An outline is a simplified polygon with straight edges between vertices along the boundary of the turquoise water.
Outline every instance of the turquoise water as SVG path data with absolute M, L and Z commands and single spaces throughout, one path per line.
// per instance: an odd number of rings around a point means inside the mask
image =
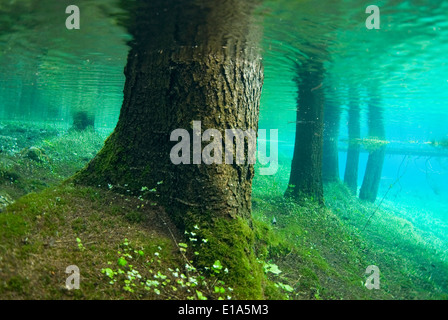
M 296 65 L 308 59 L 322 62 L 325 68 L 323 87 L 326 104 L 341 106 L 339 145 L 340 178 L 344 176 L 347 141 L 347 112 L 353 90 L 357 92 L 361 111 L 361 139 L 368 136 L 367 118 L 369 101 L 374 100 L 382 111 L 388 146 L 377 202 L 385 207 L 392 205 L 401 210 L 401 216 L 444 240 L 448 238 L 448 149 L 434 146 L 430 142 L 448 140 L 448 64 L 445 56 L 448 51 L 448 1 L 378 1 L 368 2 L 352 0 L 338 1 L 263 1 L 255 14 L 262 34 L 261 47 L 265 78 L 261 99 L 259 129 L 279 129 L 279 163 L 285 169 L 278 172 L 278 179 L 285 185 L 294 147 L 297 100 Z M 71 127 L 75 111 L 85 111 L 95 117 L 95 129 L 105 137 L 115 128 L 123 98 L 124 77 L 123 72 L 129 48 L 126 43 L 131 37 L 118 21 L 125 14 L 113 0 L 77 1 L 82 9 L 82 25 L 80 30 L 67 30 L 64 25 L 66 16 L 64 12 L 70 1 L 0 0 L 0 123 L 13 122 L 54 127 L 62 133 Z M 365 7 L 375 3 L 381 10 L 381 29 L 367 30 Z M 358 183 L 361 187 L 368 154 L 364 151 L 360 156 Z
M 445 126 L 447 114 L 446 104 L 448 81 L 446 76 L 448 69 L 444 53 L 447 49 L 447 2 L 435 1 L 421 3 L 376 1 L 381 10 L 381 30 L 368 30 L 365 26 L 365 5 L 355 1 L 323 1 L 317 4 L 307 1 L 265 1 L 257 14 L 263 31 L 262 47 L 265 70 L 265 82 L 262 99 L 260 127 L 277 127 L 285 139 L 293 134 L 295 127 L 287 122 L 295 120 L 296 89 L 294 63 L 310 56 L 324 61 L 327 76 L 324 84 L 327 101 L 346 108 L 349 88 L 359 88 L 361 107 L 365 107 L 365 101 L 373 96 L 368 88 L 375 85 L 378 97 L 384 106 L 388 140 L 406 143 L 410 141 L 423 142 L 447 137 Z M 64 28 L 65 14 L 61 14 L 69 1 L 17 1 L 10 3 L 2 0 L 2 16 L 0 34 L 1 100 L 0 119 L 39 119 L 70 122 L 70 109 L 84 108 L 97 116 L 98 127 L 114 128 L 121 103 L 124 80 L 123 72 L 128 48 L 125 42 L 130 39 L 125 30 L 117 25 L 117 17 L 108 15 L 119 12 L 114 1 L 84 1 L 83 24 L 81 30 L 69 31 Z
M 307 1 L 265 1 L 257 13 L 263 32 L 262 47 L 265 72 L 265 81 L 262 95 L 259 128 L 279 130 L 279 150 L 291 158 L 294 144 L 297 91 L 294 64 L 310 57 L 324 61 L 326 75 L 324 83 L 326 103 L 340 106 L 343 111 L 341 115 L 340 140 L 342 146 L 347 138 L 346 113 L 350 89 L 358 90 L 361 112 L 361 137 L 367 136 L 367 102 L 373 97 L 370 87 L 374 86 L 383 110 L 387 140 L 406 153 L 421 149 L 435 151 L 424 143 L 448 138 L 447 124 L 448 118 L 448 67 L 445 57 L 448 47 L 448 3 L 443 1 L 420 2 L 406 1 L 398 3 L 391 1 L 375 1 L 381 10 L 381 30 L 368 30 L 365 26 L 365 6 L 357 1 L 323 1 L 318 4 Z M 116 23 L 120 11 L 113 1 L 85 1 L 82 17 L 83 24 L 81 30 L 69 31 L 63 28 L 65 1 L 19 1 L 7 3 L 3 0 L 0 8 L 2 15 L 0 37 L 0 120 L 43 121 L 66 128 L 70 127 L 73 110 L 85 110 L 95 116 L 95 127 L 107 133 L 112 131 L 116 123 L 121 105 L 124 80 L 123 70 L 128 49 L 126 42 L 131 37 Z M 424 195 L 441 203 L 447 200 L 446 167 L 440 159 L 431 160 L 431 169 L 417 162 L 426 162 L 425 157 L 410 164 L 404 178 L 414 183 L 403 183 L 410 193 Z M 389 157 L 385 164 L 381 190 L 387 189 L 388 182 L 395 174 L 398 155 Z M 365 166 L 361 157 L 360 171 Z M 436 193 L 431 184 L 438 185 Z M 359 172 L 360 185 L 363 174 Z

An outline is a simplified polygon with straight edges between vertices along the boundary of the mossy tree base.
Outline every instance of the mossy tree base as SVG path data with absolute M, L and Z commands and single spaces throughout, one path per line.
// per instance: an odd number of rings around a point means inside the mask
M 218 276 L 219 279 L 225 282 L 226 286 L 233 288 L 235 296 L 239 299 L 260 299 L 264 298 L 262 285 L 265 277 L 262 269 L 262 265 L 257 259 L 255 251 L 255 242 L 254 231 L 243 218 L 237 218 L 221 217 L 221 218 L 199 215 L 190 212 L 188 215 L 186 230 L 196 231 L 201 238 L 207 241 L 202 244 L 197 256 L 194 256 L 194 265 L 199 268 L 210 267 L 218 259 L 223 267 L 228 269 L 228 272 L 221 272 Z

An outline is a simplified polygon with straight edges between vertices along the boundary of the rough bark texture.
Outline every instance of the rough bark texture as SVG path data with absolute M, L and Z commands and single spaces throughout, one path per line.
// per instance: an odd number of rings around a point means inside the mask
M 291 167 L 291 171 L 289 185 L 285 195 L 294 198 L 300 202 L 307 198 L 323 204 L 322 166 L 323 146 L 323 136 L 324 96 L 322 87 L 323 75 L 323 66 L 318 63 L 301 66 L 298 79 L 299 92 L 297 114 L 295 145 Z
M 220 259 L 232 272 L 235 279 L 230 283 L 253 293 L 240 293 L 240 297 L 259 298 L 261 281 L 256 279 L 257 268 L 251 244 L 253 234 L 244 228 L 251 225 L 251 188 L 254 169 L 252 164 L 173 164 L 170 159 L 170 150 L 179 142 L 170 142 L 170 135 L 176 129 L 185 129 L 189 132 L 193 143 L 193 121 L 202 121 L 202 130 L 215 129 L 220 131 L 224 140 L 224 129 L 258 130 L 259 104 L 263 78 L 261 60 L 253 42 L 258 36 L 257 30 L 253 29 L 250 14 L 254 7 L 254 1 L 239 0 L 221 1 L 216 0 L 210 1 L 146 0 L 137 2 L 130 30 L 134 37 L 125 70 L 126 80 L 124 92 L 124 100 L 116 129 L 106 141 L 104 147 L 85 169 L 74 178 L 80 183 L 104 187 L 111 185 L 113 190 L 136 195 L 143 190 L 157 188 L 157 193 L 143 193 L 149 197 L 154 194 L 180 228 L 188 228 L 197 224 L 216 239 L 209 239 L 210 255 L 216 255 L 204 263 L 213 263 L 212 259 Z
M 139 10 L 136 17 L 138 27 L 134 31 L 135 40 L 130 51 L 125 71 L 126 79 L 123 104 L 118 124 L 114 132 L 107 140 L 104 148 L 80 176 L 79 180 L 102 186 L 112 185 L 123 190 L 140 191 L 142 187 L 159 188 L 160 198 L 172 208 L 192 207 L 227 214 L 234 217 L 239 216 L 249 217 L 250 207 L 251 181 L 254 173 L 252 165 L 173 165 L 170 160 L 170 150 L 177 142 L 170 142 L 170 135 L 173 130 L 182 128 L 192 132 L 192 121 L 201 121 L 203 130 L 211 128 L 220 130 L 224 138 L 224 129 L 257 130 L 262 77 L 261 61 L 247 39 L 252 33 L 246 21 L 250 18 L 245 15 L 250 7 L 245 1 L 200 1 L 203 5 L 199 6 L 190 1 L 147 1 Z
M 379 187 L 386 150 L 386 144 L 380 145 L 379 146 L 370 151 L 362 186 L 361 186 L 359 198 L 373 203 L 376 199 Z M 369 137 L 372 139 L 385 140 L 385 131 L 382 114 L 382 110 L 380 106 L 376 104 L 371 104 L 369 107 Z
M 358 183 L 358 171 L 360 151 L 360 146 L 359 141 L 361 132 L 360 131 L 360 109 L 358 99 L 356 99 L 352 96 L 350 102 L 348 114 L 348 140 L 349 138 L 346 164 L 344 176 L 344 181 L 353 195 L 357 195 Z
M 324 110 L 324 124 L 323 147 L 323 152 L 322 175 L 323 182 L 335 182 L 339 181 L 339 166 L 338 143 L 339 132 L 340 112 L 340 106 L 330 105 L 326 104 Z

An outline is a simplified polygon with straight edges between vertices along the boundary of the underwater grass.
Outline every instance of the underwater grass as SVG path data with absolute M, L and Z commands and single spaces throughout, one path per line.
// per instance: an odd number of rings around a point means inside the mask
M 11 121 L 2 123 L 0 133 L 0 183 L 1 197 L 14 200 L 31 192 L 36 192 L 57 184 L 73 175 L 77 171 L 83 168 L 93 157 L 103 145 L 104 136 L 93 130 L 78 131 L 72 130 L 60 131 L 49 125 L 42 127 L 36 124 L 27 124 Z M 0 202 L 0 212 L 3 207 Z
M 378 209 L 374 204 L 366 203 L 352 196 L 347 188 L 341 183 L 330 184 L 325 186 L 326 207 L 320 207 L 311 202 L 301 206 L 287 200 L 275 189 L 282 190 L 277 187 L 286 181 L 278 181 L 272 185 L 274 189 L 266 191 L 266 180 L 264 183 L 254 184 L 254 218 L 266 224 L 274 234 L 291 252 L 276 254 L 273 250 L 267 258 L 277 264 L 283 272 L 284 279 L 295 288 L 295 298 L 315 299 L 446 299 L 448 290 L 447 282 L 448 268 L 446 253 L 448 249 L 445 243 L 435 236 L 419 229 L 409 221 L 397 215 L 391 203 Z M 365 271 L 368 265 L 377 265 L 381 271 L 381 290 L 367 290 L 364 285 L 366 278 Z M 366 222 L 374 211 L 378 210 L 367 226 Z M 308 290 L 301 291 L 300 278 Z M 270 197 L 262 199 L 263 192 L 269 193 Z M 272 225 L 273 216 L 277 224 Z M 256 190 L 259 186 L 264 190 Z
M 198 250 L 194 243 L 207 239 L 208 233 L 194 230 L 194 234 L 181 235 L 172 224 L 169 229 L 163 224 L 170 220 L 165 215 L 163 221 L 156 217 L 164 211 L 139 198 L 122 196 L 112 192 L 90 188 L 76 188 L 68 183 L 57 188 L 51 188 L 39 193 L 32 193 L 20 199 L 0 215 L 0 270 L 0 294 L 3 299 L 159 299 L 239 298 L 212 270 L 217 263 L 217 271 L 233 273 L 232 266 L 221 266 L 218 259 L 209 265 L 187 267 L 199 254 L 207 255 L 207 251 Z M 430 239 L 426 239 L 407 221 L 381 211 L 364 233 L 359 228 L 372 207 L 354 200 L 341 185 L 327 187 L 327 195 L 332 195 L 340 211 L 332 203 L 333 209 L 321 207 L 311 202 L 300 206 L 283 198 L 254 199 L 254 241 L 256 257 L 265 275 L 261 278 L 265 299 L 429 299 L 446 298 L 447 286 L 446 282 L 447 264 L 440 247 L 432 245 Z M 378 265 L 381 271 L 381 290 L 366 290 L 364 271 L 368 265 Z M 82 290 L 66 290 L 65 285 L 65 267 L 74 264 L 80 268 Z M 186 289 L 199 281 L 207 283 L 198 292 Z M 144 285 L 139 285 L 137 279 L 145 279 Z M 273 215 L 277 223 L 272 224 Z
M 2 272 L 0 276 L 0 296 L 4 299 L 133 299 L 139 298 L 154 299 L 186 298 L 197 294 L 194 290 L 178 290 L 177 296 L 167 289 L 163 292 L 162 285 L 168 287 L 168 280 L 178 287 L 170 270 L 178 270 L 179 276 L 183 273 L 187 273 L 175 243 L 164 222 L 157 217 L 163 215 L 163 211 L 137 198 L 129 198 L 109 192 L 88 188 L 76 188 L 68 183 L 57 188 L 27 195 L 8 207 L 7 211 L 0 216 L 0 257 L 0 268 Z M 69 291 L 65 286 L 65 280 L 68 276 L 65 272 L 66 266 L 75 265 L 79 267 L 81 276 L 81 289 Z M 141 218 L 139 222 L 127 218 L 127 212 L 140 212 Z M 155 275 L 164 280 L 157 285 Z M 140 279 L 145 279 L 145 286 L 139 283 Z M 136 283 L 128 283 L 130 277 Z M 170 274 L 170 281 L 165 274 Z M 137 290 L 134 285 L 142 288 Z M 167 224 L 174 230 L 174 226 Z

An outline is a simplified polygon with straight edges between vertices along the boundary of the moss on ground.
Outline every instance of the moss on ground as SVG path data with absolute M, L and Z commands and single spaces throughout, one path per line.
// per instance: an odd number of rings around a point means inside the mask
M 326 185 L 326 207 L 320 207 L 310 202 L 300 206 L 285 199 L 279 194 L 264 199 L 259 197 L 253 199 L 257 205 L 253 213 L 255 221 L 262 221 L 269 232 L 264 231 L 258 235 L 264 243 L 270 243 L 270 248 L 265 257 L 268 262 L 275 263 L 282 272 L 269 278 L 273 281 L 282 281 L 294 288 L 294 292 L 289 294 L 289 298 L 302 299 L 446 299 L 448 291 L 448 262 L 446 254 L 447 246 L 436 238 L 424 233 L 408 221 L 397 216 L 390 207 L 385 210 L 372 204 L 363 202 L 352 196 L 347 188 L 341 184 Z M 365 286 L 366 278 L 365 271 L 368 265 L 377 265 L 381 272 L 381 290 L 368 290 Z M 366 227 L 366 222 L 375 211 L 374 216 Z M 275 216 L 276 224 L 272 225 L 271 220 Z
M 74 188 L 70 183 L 62 186 L 27 195 L 8 207 L 7 211 L 0 215 L 0 294 L 1 298 L 20 299 L 69 299 L 73 298 L 92 299 L 112 299 L 141 298 L 142 293 L 137 294 L 124 290 L 122 284 L 110 285 L 110 279 L 102 273 L 102 269 L 117 267 L 117 262 L 123 251 L 121 247 L 125 238 L 137 249 L 142 251 L 142 256 L 135 256 L 129 260 L 129 265 L 133 262 L 133 268 L 150 278 L 149 270 L 165 270 L 170 266 L 183 265 L 172 237 L 167 228 L 171 227 L 176 235 L 174 227 L 163 224 L 159 218 L 164 214 L 162 208 L 154 207 L 137 198 L 128 198 L 112 193 L 89 188 Z M 68 276 L 65 272 L 66 266 L 78 265 L 81 275 L 81 290 L 68 291 L 65 287 L 65 280 Z M 138 222 L 130 221 L 125 215 L 130 212 L 139 212 L 142 220 Z M 159 295 L 152 291 L 145 290 L 145 298 L 157 298 Z M 156 262 L 153 255 L 164 256 Z M 123 271 L 129 271 L 129 266 L 124 266 Z M 168 298 L 160 293 L 163 298 Z
M 54 128 L 48 127 L 41 129 L 35 126 L 9 122 L 0 127 L 0 190 L 14 200 L 28 193 L 40 191 L 50 186 L 56 185 L 68 178 L 81 169 L 89 162 L 102 146 L 104 138 L 94 130 L 60 132 Z
M 262 285 L 271 285 L 266 280 L 259 262 L 255 256 L 253 231 L 242 220 L 218 220 L 211 226 L 200 221 L 191 228 L 197 233 L 186 234 L 179 231 L 161 207 L 140 197 L 127 196 L 99 189 L 75 186 L 68 183 L 24 196 L 10 206 L 0 216 L 0 296 L 5 299 L 221 299 L 264 299 Z M 81 276 L 81 290 L 68 290 L 65 286 L 66 268 L 72 265 L 79 267 Z M 199 241 L 204 245 L 194 246 Z
M 178 230 L 161 207 L 143 197 L 114 193 L 114 185 L 109 191 L 58 183 L 84 166 L 100 146 L 96 134 L 91 131 L 69 133 L 59 136 L 47 136 L 32 143 L 45 151 L 40 162 L 20 155 L 21 144 L 16 153 L 3 154 L 0 158 L 0 179 L 2 203 L 8 205 L 5 212 L 0 213 L 0 299 L 225 299 L 229 298 L 252 299 L 448 299 L 448 281 L 447 244 L 436 233 L 432 233 L 429 225 L 423 233 L 387 200 L 379 210 L 375 205 L 358 200 L 340 183 L 325 186 L 326 207 L 305 201 L 300 205 L 283 197 L 289 171 L 287 165 L 281 165 L 277 176 L 256 176 L 253 191 L 252 228 L 242 219 L 199 217 L 187 220 L 186 230 Z M 71 265 L 79 266 L 81 276 L 81 290 L 68 290 L 65 286 L 66 268 Z M 381 290 L 367 290 L 365 270 L 370 265 L 377 265 L 381 272 Z M 17 201 L 10 205 L 9 196 Z
M 131 197 L 93 188 L 75 187 L 69 183 L 27 195 L 8 207 L 0 216 L 0 296 L 5 299 L 211 299 L 224 298 L 261 299 L 446 299 L 448 266 L 441 252 L 444 244 L 432 245 L 431 239 L 423 239 L 416 228 L 406 221 L 386 212 L 379 211 L 366 230 L 361 230 L 373 206 L 354 199 L 344 187 L 339 185 L 327 186 L 327 208 L 311 203 L 300 206 L 283 198 L 254 199 L 257 205 L 253 213 L 254 225 L 252 230 L 244 221 L 220 219 L 211 222 L 199 220 L 187 226 L 185 233 L 179 231 L 160 207 L 138 197 Z M 378 265 L 381 271 L 381 290 L 366 290 L 364 269 L 369 265 Z M 68 291 L 65 287 L 65 267 L 77 264 L 81 273 L 81 289 Z M 273 215 L 276 219 L 276 225 L 271 224 Z M 214 268 L 217 260 L 220 268 Z

